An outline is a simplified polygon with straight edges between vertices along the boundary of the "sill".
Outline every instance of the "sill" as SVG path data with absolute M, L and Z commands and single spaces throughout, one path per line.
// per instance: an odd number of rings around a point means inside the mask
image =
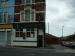
M 20 40 L 22 41 L 18 40 L 14 40 L 13 42 L 38 42 L 36 41 L 28 41 Z
M 13 23 L 28 23 L 39 22 L 37 23 L 42 22 L 46 22 L 44 21 L 34 21 L 28 22 L 30 21 L 27 21 L 23 22 L 10 22 Z

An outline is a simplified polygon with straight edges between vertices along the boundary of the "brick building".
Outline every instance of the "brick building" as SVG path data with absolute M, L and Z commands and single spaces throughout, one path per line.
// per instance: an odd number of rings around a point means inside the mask
M 45 28 L 45 0 L 15 0 L 15 12 L 14 19 L 15 19 L 13 24 L 14 34 L 15 32 L 13 40 L 12 45 L 17 46 L 29 46 L 36 47 L 40 47 L 44 46 L 44 42 Z

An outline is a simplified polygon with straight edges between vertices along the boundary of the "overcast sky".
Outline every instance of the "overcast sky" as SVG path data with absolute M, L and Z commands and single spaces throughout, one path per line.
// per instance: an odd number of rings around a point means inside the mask
M 54 35 L 57 36 L 62 36 L 62 26 L 64 26 L 63 29 L 63 35 L 65 36 L 73 34 L 75 31 L 75 0 L 46 0 L 46 32 L 48 32 L 48 22 L 49 24 L 49 33 Z

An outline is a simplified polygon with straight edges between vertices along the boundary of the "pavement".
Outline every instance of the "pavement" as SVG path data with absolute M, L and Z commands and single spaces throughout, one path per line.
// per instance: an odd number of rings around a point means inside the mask
M 70 49 L 70 48 L 63 46 L 59 44 L 50 44 L 52 45 L 48 45 L 47 48 L 58 49 Z

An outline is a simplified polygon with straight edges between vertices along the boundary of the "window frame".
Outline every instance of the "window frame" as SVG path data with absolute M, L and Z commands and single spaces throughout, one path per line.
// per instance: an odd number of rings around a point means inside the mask
M 16 33 L 16 37 L 21 37 L 24 35 L 21 36 L 22 33 L 23 35 L 23 31 L 20 29 L 17 30 L 16 28 L 16 32 L 14 33 Z M 18 36 L 17 35 L 17 33 L 19 33 Z
M 30 0 L 30 2 L 29 3 L 25 3 L 29 0 L 22 0 L 22 4 L 27 5 L 27 4 L 31 4 L 35 3 L 35 0 Z
M 21 11 L 20 11 L 20 22 L 35 22 L 36 21 L 35 9 L 32 9 L 28 7 L 25 9 Z M 30 10 L 30 14 L 29 14 L 30 15 L 29 21 L 25 21 L 26 18 L 25 18 L 25 10 Z M 34 16 L 32 16 L 32 11 Z M 33 17 L 33 20 L 32 20 Z M 22 16 L 24 16 L 22 17 Z M 22 15 L 23 14 L 23 15 Z
M 24 37 L 29 38 L 35 38 L 35 33 L 36 35 L 35 31 L 36 32 L 35 28 L 31 28 L 35 30 L 31 31 L 31 29 L 29 27 L 30 30 L 28 32 L 26 27 L 25 32 L 22 32 L 26 34 L 25 36 L 24 34 Z M 28 34 L 29 32 L 30 36 L 27 36 L 27 32 Z M 32 37 L 32 33 L 33 31 L 33 35 Z
M 8 14 L 9 13 L 5 12 L 0 14 L 2 17 L 1 21 L 2 20 L 0 23 L 8 23 Z

